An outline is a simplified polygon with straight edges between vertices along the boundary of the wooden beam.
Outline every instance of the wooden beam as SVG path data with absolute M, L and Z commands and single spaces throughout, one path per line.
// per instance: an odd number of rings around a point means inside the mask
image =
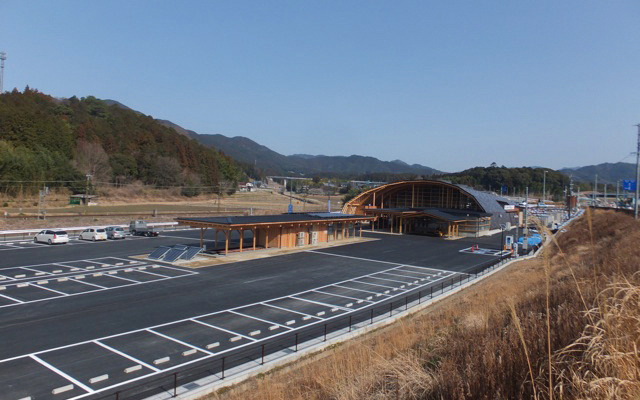
M 256 226 L 253 230 L 253 249 L 255 252 L 256 248 L 256 242 L 257 232 L 257 228 Z
M 266 234 L 265 241 L 265 249 L 268 249 L 269 245 L 269 228 L 268 226 L 265 230 L 265 236 Z
M 225 232 L 225 255 L 229 254 L 228 253 L 229 245 L 229 232 L 227 229 Z
M 240 229 L 240 252 L 244 251 L 243 250 L 243 242 L 244 230 L 242 229 Z

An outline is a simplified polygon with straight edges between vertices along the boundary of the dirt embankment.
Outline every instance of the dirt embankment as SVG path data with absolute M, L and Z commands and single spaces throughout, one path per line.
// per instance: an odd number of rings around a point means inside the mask
M 286 368 L 249 381 L 235 388 L 210 395 L 209 399 L 444 399 L 640 399 L 640 262 L 640 225 L 628 216 L 611 212 L 599 212 L 579 219 L 536 259 L 517 263 L 471 288 L 440 302 L 419 314 L 379 331 L 324 352 L 313 360 L 305 360 Z

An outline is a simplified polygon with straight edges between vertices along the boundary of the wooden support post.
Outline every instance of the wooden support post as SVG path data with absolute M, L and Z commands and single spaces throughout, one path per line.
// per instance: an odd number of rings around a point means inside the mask
M 283 229 L 281 226 L 280 229 L 278 241 L 278 247 L 281 248 L 282 248 L 282 243 Z
M 255 252 L 256 248 L 256 241 L 257 231 L 257 227 L 254 227 L 253 232 L 253 249 Z
M 217 248 L 217 242 L 218 230 L 214 228 L 214 250 L 218 249 Z
M 229 254 L 228 253 L 229 243 L 229 230 L 225 230 L 225 255 Z
M 204 228 L 201 227 L 200 230 L 200 248 L 203 248 L 204 246 Z
M 359 228 L 359 236 L 362 237 L 362 227 L 363 221 L 361 221 Z
M 244 251 L 243 250 L 243 244 L 244 230 L 242 229 L 239 230 L 240 234 L 240 252 Z
M 389 218 L 390 220 L 390 232 L 393 233 L 394 233 L 394 228 L 393 230 L 394 226 L 393 227 L 394 223 L 394 219 L 392 214 Z
M 266 237 L 265 240 L 265 249 L 268 249 L 269 245 L 269 226 L 267 226 L 267 228 L 265 230 Z
M 412 184 L 412 192 L 411 207 L 414 208 L 415 206 L 415 186 L 416 185 Z
M 403 226 L 404 220 L 401 216 L 399 224 L 399 233 L 402 234 L 403 232 Z

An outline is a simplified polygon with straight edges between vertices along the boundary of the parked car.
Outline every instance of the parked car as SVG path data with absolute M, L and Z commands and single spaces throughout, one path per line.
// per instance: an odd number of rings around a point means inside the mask
M 104 228 L 89 228 L 81 232 L 79 236 L 79 239 L 84 240 L 90 240 L 94 241 L 101 240 L 107 240 L 107 234 Z
M 34 243 L 43 242 L 50 244 L 48 245 L 55 244 L 66 244 L 69 240 L 68 235 L 66 231 L 58 230 L 43 230 L 34 236 Z
M 125 237 L 125 233 L 123 227 L 110 226 L 105 228 L 105 230 L 107 234 L 107 238 L 110 239 L 116 240 L 117 239 L 124 239 Z

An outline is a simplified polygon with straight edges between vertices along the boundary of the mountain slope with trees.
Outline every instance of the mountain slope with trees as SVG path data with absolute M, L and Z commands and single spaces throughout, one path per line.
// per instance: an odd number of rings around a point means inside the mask
M 442 172 L 432 168 L 417 164 L 410 165 L 399 160 L 391 161 L 383 161 L 376 158 L 358 155 L 342 156 L 309 155 L 303 154 L 286 156 L 276 152 L 248 138 L 239 136 L 235 137 L 229 137 L 218 134 L 213 135 L 199 134 L 192 131 L 187 131 L 189 136 L 208 146 L 217 148 L 241 162 L 254 165 L 272 175 L 297 175 L 338 174 L 345 177 L 376 173 L 395 174 L 402 174 L 407 173 L 427 176 Z
M 607 163 L 585 166 L 577 168 L 566 168 L 559 170 L 568 176 L 572 176 L 574 180 L 589 183 L 594 183 L 596 174 L 597 174 L 599 183 L 615 184 L 619 180 L 629 179 L 634 180 L 636 173 L 636 165 L 631 163 L 619 162 L 615 163 Z
M 547 198 L 555 197 L 557 199 L 561 198 L 565 188 L 569 186 L 569 178 L 563 173 L 546 168 L 531 167 L 509 168 L 493 164 L 488 167 L 477 167 L 465 170 L 457 173 L 442 175 L 438 178 L 448 180 L 454 183 L 463 184 L 482 190 L 487 190 L 505 194 L 513 195 L 514 191 L 519 195 L 524 195 L 527 186 L 531 195 L 542 194 L 543 190 L 544 171 L 548 171 L 546 175 L 546 186 Z M 503 187 L 507 189 L 505 193 Z
M 84 182 L 86 173 L 92 175 L 93 182 L 104 184 L 128 184 L 136 181 L 157 187 L 187 186 L 193 189 L 192 194 L 202 188 L 217 190 L 223 185 L 228 188 L 234 188 L 237 181 L 245 178 L 243 171 L 232 158 L 205 146 L 159 123 L 151 117 L 112 103 L 103 101 L 91 96 L 84 98 L 57 99 L 26 87 L 25 92 L 13 91 L 0 95 L 0 184 L 4 193 L 15 194 L 24 190 L 34 191 L 46 181 L 48 186 L 66 186 L 77 192 Z

